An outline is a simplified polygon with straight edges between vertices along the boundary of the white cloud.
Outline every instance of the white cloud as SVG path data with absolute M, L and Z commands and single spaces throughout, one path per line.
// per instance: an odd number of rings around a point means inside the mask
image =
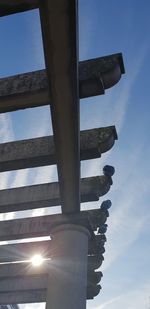
M 14 135 L 13 131 L 11 118 L 9 114 L 8 113 L 6 114 L 0 114 L 0 143 L 4 143 L 8 141 L 10 141 L 14 139 Z M 4 173 L 0 173 L 0 189 L 2 189 L 6 188 L 9 180 L 10 173 L 8 172 Z
M 106 247 L 105 260 L 101 269 L 104 270 L 111 266 L 114 261 L 122 254 L 126 251 L 129 246 L 138 238 L 141 232 L 149 218 L 146 211 L 144 205 L 142 209 L 141 206 L 145 194 L 149 192 L 149 179 L 143 179 L 139 178 L 135 179 L 133 176 L 133 179 L 129 180 L 124 187 L 121 195 L 120 191 L 120 198 L 116 203 L 115 207 L 110 216 L 108 220 L 109 228 L 107 234 L 108 242 L 106 243 Z

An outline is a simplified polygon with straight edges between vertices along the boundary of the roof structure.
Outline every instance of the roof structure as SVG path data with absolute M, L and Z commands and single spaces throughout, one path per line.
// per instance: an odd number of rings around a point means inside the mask
M 80 161 L 98 158 L 112 147 L 117 138 L 117 134 L 114 126 L 83 131 L 80 132 L 79 109 L 79 99 L 104 94 L 105 90 L 115 85 L 124 73 L 123 59 L 121 53 L 80 62 L 78 58 L 77 1 L 64 0 L 59 1 L 53 0 L 40 1 L 36 0 L 0 0 L 0 17 L 36 8 L 39 8 L 46 66 L 45 70 L 0 79 L 0 113 L 44 105 L 50 105 L 54 135 L 33 139 L 0 144 L 0 172 L 56 164 L 58 171 L 58 182 L 10 189 L 0 191 L 0 213 L 35 209 L 61 205 L 61 214 L 10 220 L 0 222 L 0 242 L 13 241 L 13 244 L 2 244 L 0 252 L 0 262 L 4 264 L 0 268 L 0 304 L 7 305 L 8 299 L 11 304 L 46 301 L 46 295 L 48 287 L 48 281 L 51 275 L 50 268 L 55 259 L 53 253 L 54 240 L 53 229 L 61 225 L 70 224 L 83 227 L 91 236 L 85 258 L 87 262 L 87 278 L 86 299 L 92 299 L 97 295 L 102 287 L 98 284 L 103 276 L 100 271 L 96 272 L 103 262 L 104 245 L 106 241 L 105 233 L 107 229 L 106 221 L 109 215 L 108 209 L 111 205 L 110 201 L 103 202 L 99 209 L 81 211 L 80 202 L 88 202 L 97 200 L 108 192 L 112 184 L 113 168 L 107 165 L 103 170 L 103 175 L 80 179 Z M 29 261 L 33 250 L 42 252 L 46 260 L 41 269 L 33 269 Z M 51 237 L 51 240 L 28 243 L 14 243 L 26 238 L 43 237 Z

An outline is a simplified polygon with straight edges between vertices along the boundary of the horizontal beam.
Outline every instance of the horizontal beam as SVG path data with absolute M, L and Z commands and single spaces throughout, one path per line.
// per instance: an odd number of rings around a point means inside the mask
M 0 0 L 0 17 L 5 16 L 16 13 L 22 12 L 33 9 L 38 8 L 39 2 L 38 0 Z
M 29 303 L 33 303 L 46 302 L 46 297 L 47 276 L 39 276 L 41 277 L 34 276 L 36 277 L 26 278 L 14 278 L 11 280 L 7 279 L 3 279 L 1 283 L 2 283 L 1 287 L 0 288 L 0 304 L 7 304 L 11 302 L 11 304 L 15 304 L 20 303 L 18 304 Z M 88 287 L 87 285 L 87 299 L 91 299 L 99 293 L 95 293 L 95 290 L 97 290 L 97 285 L 93 285 L 91 288 L 90 284 Z
M 6 292 L 0 293 L 0 304 L 3 305 L 8 305 L 9 303 L 14 304 L 21 304 L 34 303 L 45 302 L 46 296 L 46 290 L 42 290 L 43 289 L 39 290 L 24 291 L 14 292 Z
M 17 276 L 19 277 L 5 278 L 0 279 L 0 293 L 5 292 L 15 292 L 19 291 L 32 290 L 47 289 L 47 283 L 48 275 L 42 274 L 33 276 L 26 277 L 28 276 L 21 277 Z
M 55 272 L 59 266 L 57 266 L 56 261 L 50 260 L 52 261 L 46 261 L 44 266 L 37 268 L 33 267 L 31 263 L 21 263 L 15 264 L 1 265 L 0 288 L 0 296 L 4 293 L 14 293 L 22 292 L 22 297 L 20 303 L 24 303 L 24 292 L 30 291 L 34 292 L 40 290 L 44 292 L 43 301 L 47 301 L 45 297 L 47 289 L 48 277 L 53 278 Z M 89 266 L 92 262 L 91 257 L 88 257 L 88 261 L 87 294 L 87 298 L 92 298 L 99 293 L 96 293 L 97 289 L 97 284 L 101 280 L 102 274 L 101 272 L 97 272 L 97 273 L 93 270 Z M 29 297 L 27 303 L 32 302 Z M 0 298 L 0 305 L 2 303 Z M 53 285 L 53 279 L 51 283 Z M 38 300 L 42 302 L 42 299 Z
M 6 213 L 16 211 L 20 211 L 24 210 L 41 208 L 53 206 L 57 206 L 61 205 L 60 193 L 59 190 L 59 183 L 55 182 L 53 183 L 49 183 L 16 188 L 0 190 L 0 213 Z M 102 175 L 104 176 L 98 176 L 86 178 L 81 179 L 81 202 L 98 201 L 100 196 L 104 195 L 109 191 L 111 184 L 109 177 Z
M 3 264 L 0 265 L 0 286 L 1 286 L 1 282 L 3 278 L 12 280 L 15 277 L 29 278 L 32 276 L 36 276 L 40 277 L 41 274 L 41 276 L 48 275 L 54 267 L 57 268 L 57 266 L 56 261 L 50 260 L 45 260 L 42 265 L 39 266 L 41 267 L 36 267 L 32 265 L 32 262 L 13 263 Z M 89 263 L 88 272 L 88 281 L 94 284 L 99 282 L 101 278 L 102 275 L 103 274 L 90 269 L 93 268 L 94 270 L 95 264 L 93 260 L 89 255 L 88 257 L 88 265 Z M 95 256 L 97 260 L 97 261 L 102 260 L 103 262 L 103 258 L 101 258 L 101 256 Z M 0 288 L 0 293 L 1 291 L 1 287 Z
M 53 136 L 48 136 L 44 137 L 13 142 L 5 143 L 0 144 L 0 172 L 29 168 L 48 165 L 56 164 L 56 159 L 54 143 Z M 99 128 L 90 130 L 80 131 L 80 148 L 81 160 L 87 160 L 97 158 L 101 156 L 101 153 L 108 151 L 112 147 L 114 143 L 117 138 L 116 130 L 114 126 Z
M 48 89 L 48 83 L 45 69 L 38 71 L 32 72 L 4 78 L 0 78 L 0 113 L 8 112 L 26 108 L 35 107 L 46 105 L 50 104 Z M 124 74 L 124 67 L 123 63 L 122 54 L 120 53 L 98 58 L 79 62 L 79 93 L 80 99 L 103 94 L 107 88 L 109 88 L 117 83 L 121 77 L 121 74 Z
M 8 301 L 12 304 L 19 304 L 36 303 L 45 302 L 46 298 L 46 290 L 45 290 L 40 289 L 40 290 L 23 291 L 17 292 L 8 292 L 0 293 L 0 304 L 3 305 L 8 305 Z M 91 290 L 87 295 L 87 299 L 93 299 L 93 295 L 91 295 Z
M 32 256 L 36 254 L 40 254 L 46 259 L 51 258 L 52 256 L 52 249 L 51 242 L 52 241 L 49 240 L 45 241 L 41 241 L 25 243 L 19 243 L 3 245 L 0 246 L 0 263 L 12 262 L 30 260 Z M 103 249 L 104 243 L 106 239 L 105 239 L 104 235 L 98 235 L 94 238 L 96 239 L 89 240 L 89 244 L 88 253 L 90 254 L 94 254 L 103 253 Z M 4 276 L 2 274 L 2 264 L 0 267 L 0 276 Z M 9 272 L 8 270 L 8 274 L 10 275 Z M 44 263 L 43 266 L 45 265 Z
M 96 210 L 83 211 L 78 214 L 73 214 L 65 215 L 59 214 L 39 217 L 35 217 L 22 219 L 17 219 L 5 221 L 0 221 L 0 241 L 5 241 L 10 240 L 30 238 L 37 237 L 47 236 L 51 235 L 52 229 L 56 226 L 60 224 L 70 223 L 76 224 L 80 224 L 88 228 L 92 228 L 93 231 L 97 230 L 98 226 L 106 222 L 107 218 L 107 214 L 100 209 Z

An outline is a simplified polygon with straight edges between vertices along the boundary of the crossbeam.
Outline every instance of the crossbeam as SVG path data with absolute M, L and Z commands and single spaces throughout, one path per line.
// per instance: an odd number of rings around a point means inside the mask
M 25 140 L 6 143 L 0 144 L 0 172 L 29 168 L 48 165 L 56 164 L 56 160 L 55 149 L 54 143 L 53 136 L 47 136 L 45 137 L 37 138 Z M 87 160 L 97 158 L 101 156 L 101 154 L 109 150 L 113 146 L 114 142 L 117 138 L 117 134 L 114 126 L 108 127 L 83 131 L 80 132 L 80 160 Z
M 14 304 L 19 304 L 34 303 L 38 303 L 45 302 L 46 300 L 46 290 L 41 289 L 39 290 L 24 291 L 12 292 L 6 292 L 0 293 L 0 304 L 7 305 L 9 300 L 9 303 Z M 91 295 L 91 291 L 89 291 L 87 295 L 87 299 L 93 299 L 95 295 Z
M 0 17 L 6 16 L 11 14 L 23 12 L 29 10 L 38 8 L 39 2 L 38 0 L 0 0 Z
M 31 261 L 19 263 L 14 263 L 4 264 L 0 265 L 0 285 L 3 278 L 12 280 L 15 277 L 19 277 L 31 279 L 34 277 L 32 276 L 37 276 L 41 275 L 44 277 L 50 273 L 51 269 L 55 267 L 56 267 L 56 262 L 52 260 L 45 260 L 42 265 L 39 266 L 41 267 L 35 267 L 33 266 Z M 93 271 L 90 269 L 88 269 L 88 281 L 94 284 L 99 282 L 101 278 L 100 274 L 102 273 Z M 92 264 L 92 260 L 90 256 L 88 256 L 88 262 Z M 0 287 L 0 291 L 1 293 L 1 289 Z M 94 263 L 93 266 L 94 268 Z M 18 288 L 19 290 L 19 285 Z
M 61 214 L 45 216 L 28 218 L 22 219 L 17 219 L 5 221 L 0 221 L 0 241 L 5 241 L 10 240 L 30 238 L 37 237 L 47 236 L 51 235 L 52 229 L 56 226 L 60 224 L 70 223 L 82 225 L 89 229 L 91 227 L 93 231 L 97 230 L 100 224 L 105 223 L 107 219 L 107 215 L 103 210 L 98 209 L 96 210 L 83 211 L 79 214 L 72 214 L 66 215 Z
M 38 268 L 33 267 L 31 262 L 18 263 L 12 264 L 5 264 L 1 265 L 0 270 L 0 304 L 2 304 L 1 299 L 3 293 L 14 293 L 14 295 L 19 292 L 22 292 L 22 297 L 20 303 L 24 303 L 24 298 L 23 296 L 25 291 L 32 291 L 32 292 L 42 290 L 44 293 L 47 289 L 48 277 L 52 279 L 55 272 L 59 267 L 59 263 L 52 259 L 53 260 L 48 260 L 44 262 L 42 266 Z M 94 270 L 100 266 L 104 258 L 100 255 L 95 255 L 93 256 L 88 256 L 88 261 L 87 266 L 88 270 L 87 273 L 87 298 L 92 298 L 97 295 L 96 291 L 98 290 L 97 285 L 100 281 L 102 276 L 102 272 L 95 272 Z M 30 303 L 30 297 L 28 301 Z M 46 299 L 43 300 L 46 301 Z
M 43 275 L 41 274 L 38 276 L 39 275 L 27 277 L 19 277 L 15 278 L 15 277 L 10 280 L 9 278 L 3 278 L 2 281 L 0 280 L 0 292 L 0 304 L 7 304 L 8 300 L 11 304 L 16 303 L 32 303 L 45 302 L 46 300 L 46 294 L 48 279 L 48 275 Z M 87 299 L 92 298 L 91 295 L 94 289 L 93 287 L 95 284 L 94 283 L 92 287 L 89 283 L 87 286 Z M 9 294 L 9 298 L 5 299 L 7 298 Z M 18 296 L 20 296 L 19 298 L 18 300 Z M 93 297 L 95 296 L 94 294 Z
M 47 240 L 43 241 L 30 242 L 22 243 L 18 243 L 3 245 L 0 246 L 0 263 L 12 262 L 30 260 L 32 256 L 36 254 L 40 254 L 46 259 L 53 257 L 53 253 L 51 244 L 51 240 Z M 98 254 L 103 253 L 103 248 L 105 239 L 104 235 L 97 235 L 96 234 L 95 239 L 90 239 L 89 242 L 88 254 Z M 2 268 L 2 264 L 0 267 L 0 276 L 3 276 L 4 274 L 5 267 Z M 13 272 L 9 272 L 9 265 L 8 267 L 8 275 Z M 42 266 L 45 267 L 45 264 Z M 40 270 L 43 271 L 40 267 Z M 35 268 L 32 269 L 35 270 Z M 5 275 L 6 277 L 6 272 Z
M 0 79 L 0 113 L 8 112 L 13 111 L 20 109 L 42 106 L 46 105 L 51 104 L 49 95 L 48 90 L 48 86 L 47 75 L 45 70 L 40 70 L 34 72 L 17 75 Z M 116 84 L 124 73 L 124 66 L 122 57 L 121 53 L 111 55 L 94 59 L 82 61 L 79 62 L 79 95 L 80 99 L 98 95 L 104 94 L 105 90 Z
M 6 213 L 15 211 L 19 211 L 33 209 L 55 206 L 61 205 L 61 202 L 59 188 L 59 183 L 55 182 L 53 183 L 49 183 L 15 188 L 0 190 L 0 213 Z M 104 195 L 109 191 L 111 184 L 110 179 L 106 176 L 100 176 L 85 178 L 81 179 L 81 202 L 85 202 L 98 201 L 100 197 Z

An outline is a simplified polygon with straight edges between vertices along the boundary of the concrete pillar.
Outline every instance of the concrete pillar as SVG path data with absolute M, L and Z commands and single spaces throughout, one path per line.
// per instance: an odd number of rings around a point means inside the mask
M 66 224 L 56 227 L 53 231 L 52 247 L 53 252 L 52 253 L 53 257 L 51 267 L 49 271 L 48 287 L 47 292 L 47 296 L 46 309 L 85 309 L 86 307 L 87 276 L 87 265 L 88 243 L 88 239 L 90 235 L 88 230 L 84 227 L 72 224 Z

